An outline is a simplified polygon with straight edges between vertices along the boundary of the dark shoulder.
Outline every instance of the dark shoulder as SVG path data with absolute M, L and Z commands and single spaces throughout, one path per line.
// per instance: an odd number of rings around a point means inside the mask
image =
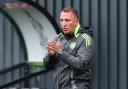
M 91 27 L 80 27 L 80 33 L 85 33 L 91 36 L 92 38 L 93 36 L 93 32 Z
M 92 38 L 89 34 L 85 33 L 81 34 L 82 38 L 83 36 L 84 41 L 82 42 L 84 42 L 86 46 L 90 46 L 94 45 L 93 39 Z

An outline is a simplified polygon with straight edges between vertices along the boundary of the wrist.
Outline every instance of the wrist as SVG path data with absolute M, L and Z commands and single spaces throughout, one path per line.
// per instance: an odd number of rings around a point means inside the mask
M 55 52 L 53 51 L 51 51 L 47 53 L 51 56 L 55 54 Z
M 55 55 L 58 56 L 60 55 L 64 52 L 62 50 L 58 50 L 60 51 Z

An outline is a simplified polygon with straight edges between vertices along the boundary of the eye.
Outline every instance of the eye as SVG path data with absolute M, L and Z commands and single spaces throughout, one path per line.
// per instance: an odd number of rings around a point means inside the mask
M 64 21 L 62 20 L 64 19 L 60 19 L 60 22 Z
M 66 23 L 67 22 L 71 21 L 69 19 L 65 19 Z

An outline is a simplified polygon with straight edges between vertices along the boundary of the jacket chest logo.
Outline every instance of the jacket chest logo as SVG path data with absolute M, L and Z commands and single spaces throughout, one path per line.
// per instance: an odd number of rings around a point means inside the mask
M 76 47 L 76 42 L 71 42 L 70 44 L 70 48 L 73 49 Z

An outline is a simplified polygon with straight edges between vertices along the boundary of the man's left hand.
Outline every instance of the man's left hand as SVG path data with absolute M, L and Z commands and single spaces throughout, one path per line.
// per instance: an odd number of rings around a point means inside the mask
M 57 55 L 61 50 L 62 52 L 62 45 L 60 41 L 61 40 L 56 40 L 58 41 L 55 41 L 52 43 L 56 45 L 54 47 L 53 45 L 53 50 Z

